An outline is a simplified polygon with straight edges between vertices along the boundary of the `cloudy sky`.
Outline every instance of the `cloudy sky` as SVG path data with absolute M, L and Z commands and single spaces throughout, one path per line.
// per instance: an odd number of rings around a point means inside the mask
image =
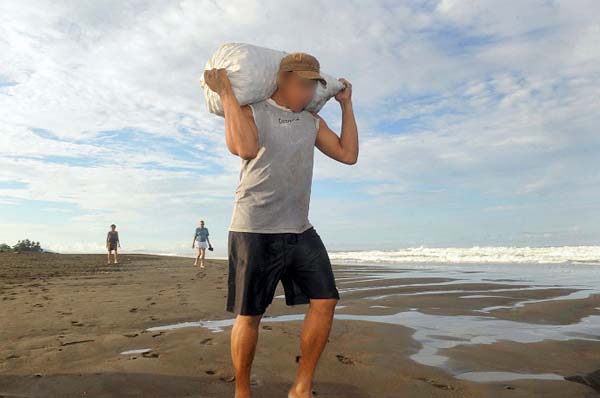
M 346 1 L 114 1 L 3 1 L 0 7 L 0 241 L 12 244 L 24 237 L 39 240 L 45 248 L 66 252 L 101 250 L 109 223 L 117 223 L 125 250 L 191 253 L 191 238 L 198 219 L 205 218 L 219 255 L 224 256 L 235 187 L 239 177 L 240 160 L 225 148 L 223 120 L 207 112 L 198 79 L 210 54 L 223 42 L 247 42 L 280 50 L 309 52 L 319 58 L 324 72 L 351 80 L 359 128 L 360 154 L 357 165 L 340 165 L 316 151 L 310 219 L 330 250 L 388 249 L 417 246 L 536 246 L 597 244 L 600 238 L 600 5 L 596 0 L 532 1 L 421 0 L 352 2 Z M 339 132 L 340 106 L 332 100 L 320 113 Z

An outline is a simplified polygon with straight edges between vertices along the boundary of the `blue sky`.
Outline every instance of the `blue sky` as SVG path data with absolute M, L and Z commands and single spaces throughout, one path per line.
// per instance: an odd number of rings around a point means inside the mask
M 210 54 L 222 43 L 237 41 L 288 51 L 306 51 L 318 57 L 324 72 L 353 82 L 355 110 L 359 126 L 360 156 L 355 166 L 342 165 L 316 152 L 310 218 L 330 250 L 388 249 L 419 246 L 436 247 L 594 245 L 600 240 L 600 111 L 600 5 L 595 1 L 413 1 L 321 2 L 310 7 L 292 1 L 199 1 L 65 2 L 60 5 L 34 1 L 4 2 L 0 7 L 0 240 L 13 245 L 20 238 L 39 240 L 44 247 L 62 252 L 101 251 L 108 224 L 117 223 L 126 250 L 191 254 L 192 232 L 200 218 L 206 220 L 219 256 L 226 255 L 227 231 L 241 161 L 226 150 L 222 118 L 207 113 L 198 79 Z M 320 113 L 336 131 L 340 131 L 340 107 L 333 99 Z

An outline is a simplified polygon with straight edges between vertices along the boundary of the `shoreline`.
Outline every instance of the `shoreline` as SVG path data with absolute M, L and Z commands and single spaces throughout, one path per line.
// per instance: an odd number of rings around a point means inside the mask
M 207 259 L 207 270 L 192 269 L 190 258 L 120 253 L 120 266 L 106 266 L 104 254 L 17 254 L 1 253 L 0 262 L 1 340 L 11 343 L 0 348 L 0 395 L 81 397 L 82 391 L 108 397 L 233 396 L 228 338 L 233 314 L 225 311 L 227 268 L 226 260 Z M 510 390 L 510 397 L 589 397 L 595 392 L 588 386 L 563 380 L 542 379 L 543 375 L 585 374 L 594 371 L 600 361 L 600 342 L 570 338 L 569 334 L 586 332 L 585 320 L 600 315 L 600 295 L 595 294 L 585 299 L 560 300 L 575 289 L 518 284 L 507 280 L 482 281 L 467 273 L 460 280 L 456 275 L 416 269 L 390 270 L 386 265 L 372 266 L 340 264 L 332 262 L 341 296 L 328 345 L 323 354 L 314 383 L 318 396 L 378 397 L 498 397 Z M 308 305 L 288 307 L 281 298 L 275 298 L 261 323 L 256 357 L 253 367 L 255 395 L 267 398 L 282 396 L 293 379 L 302 316 Z M 548 336 L 539 340 L 501 341 L 515 325 L 530 328 L 533 335 Z M 220 321 L 220 331 L 202 326 L 172 329 L 167 326 L 185 322 Z M 484 334 L 496 333 L 494 339 L 478 342 L 477 327 Z M 496 381 L 480 382 L 463 379 L 470 375 L 474 378 L 496 377 Z M 537 379 L 514 379 L 513 373 L 538 375 Z M 515 304 L 532 300 L 550 300 L 513 308 Z M 475 311 L 498 306 L 510 307 L 479 314 Z M 561 335 L 555 329 L 561 324 L 568 329 Z M 554 355 L 553 363 L 547 363 L 546 355 Z M 279 284 L 276 297 L 284 292 Z M 494 320 L 485 321 L 493 313 Z

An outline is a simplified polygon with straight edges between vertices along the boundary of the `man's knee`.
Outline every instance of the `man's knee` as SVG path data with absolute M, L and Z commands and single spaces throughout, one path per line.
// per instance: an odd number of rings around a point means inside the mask
M 263 314 L 259 314 L 261 315 L 237 315 L 236 320 L 237 321 L 235 321 L 237 325 L 247 327 L 258 328 L 259 325 Z
M 335 298 L 331 298 L 329 299 L 310 299 L 310 307 L 318 311 L 327 312 L 333 312 L 338 301 L 339 300 Z

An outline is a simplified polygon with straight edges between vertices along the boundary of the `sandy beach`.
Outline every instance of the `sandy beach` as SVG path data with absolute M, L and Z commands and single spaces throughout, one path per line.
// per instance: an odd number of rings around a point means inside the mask
M 433 268 L 412 269 L 336 264 L 334 270 L 341 296 L 329 342 L 320 361 L 314 388 L 316 397 L 382 398 L 387 397 L 595 397 L 599 393 L 588 385 L 564 380 L 563 376 L 588 374 L 600 368 L 600 294 L 590 289 L 556 282 L 553 286 L 490 277 L 473 272 L 450 272 Z M 229 349 L 229 334 L 233 314 L 225 311 L 227 264 L 221 260 L 207 260 L 207 270 L 194 269 L 190 258 L 122 254 L 120 266 L 106 266 L 104 255 L 21 254 L 0 253 L 0 397 L 234 397 Z M 293 379 L 302 317 L 308 306 L 287 307 L 281 297 L 281 284 L 262 322 L 253 373 L 255 397 L 284 398 Z

